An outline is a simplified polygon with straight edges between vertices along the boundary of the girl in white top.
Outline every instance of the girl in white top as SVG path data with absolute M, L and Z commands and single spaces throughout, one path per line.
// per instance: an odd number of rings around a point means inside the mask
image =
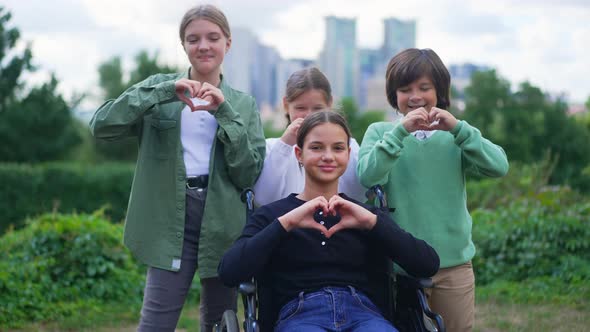
M 327 78 L 319 69 L 312 67 L 294 72 L 288 79 L 283 103 L 288 122 L 288 126 L 280 138 L 266 138 L 266 154 L 263 169 L 254 187 L 256 204 L 265 205 L 285 197 L 292 193 L 299 193 L 303 191 L 305 180 L 305 171 L 297 161 L 294 151 L 296 140 L 297 132 L 304 118 L 310 113 L 330 109 L 333 101 L 330 84 Z M 356 174 L 359 146 L 355 139 L 351 138 L 351 151 L 349 163 L 345 173 L 340 177 L 338 191 L 343 193 L 356 200 L 364 202 L 366 189 L 360 184 Z

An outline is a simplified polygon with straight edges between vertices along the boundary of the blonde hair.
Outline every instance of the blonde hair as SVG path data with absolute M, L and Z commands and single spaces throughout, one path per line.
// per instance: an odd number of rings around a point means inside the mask
M 179 36 L 182 44 L 184 44 L 185 31 L 187 27 L 193 20 L 198 19 L 204 19 L 209 21 L 219 26 L 222 32 L 226 38 L 230 38 L 231 34 L 229 24 L 226 17 L 222 11 L 216 7 L 209 4 L 200 5 L 190 9 L 185 13 L 181 21 L 179 29 Z

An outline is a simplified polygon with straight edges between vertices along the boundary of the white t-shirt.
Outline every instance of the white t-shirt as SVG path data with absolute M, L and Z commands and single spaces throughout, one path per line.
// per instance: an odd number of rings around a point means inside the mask
M 218 125 L 217 121 L 213 115 L 206 111 L 195 111 L 193 113 L 187 105 L 182 111 L 181 116 L 181 141 L 183 148 L 183 156 L 186 169 L 186 173 L 187 177 L 209 174 L 209 166 L 211 149 L 214 141 Z

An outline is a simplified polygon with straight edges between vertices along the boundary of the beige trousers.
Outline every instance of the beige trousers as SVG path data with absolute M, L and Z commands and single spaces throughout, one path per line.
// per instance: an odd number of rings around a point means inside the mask
M 475 280 L 471 262 L 448 268 L 442 268 L 436 275 L 432 277 L 435 287 L 431 289 L 425 289 L 429 304 L 432 310 L 442 316 L 445 324 L 446 330 L 450 332 L 457 332 L 472 331 L 474 322 L 475 292 Z

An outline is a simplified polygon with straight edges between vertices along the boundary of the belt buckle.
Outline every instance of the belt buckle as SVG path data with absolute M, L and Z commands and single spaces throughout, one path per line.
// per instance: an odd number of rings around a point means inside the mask
M 202 191 L 203 189 L 207 187 L 206 178 L 205 180 L 202 176 L 199 176 L 195 177 L 191 177 L 187 179 L 186 183 L 186 187 L 189 189 L 197 189 L 198 191 Z M 189 183 L 189 181 L 194 178 L 197 183 L 197 185 L 195 186 L 191 186 Z M 200 181 L 200 185 L 199 183 Z
M 192 179 L 196 179 L 196 177 L 192 177 L 194 178 L 188 178 L 186 182 L 186 186 L 187 188 L 192 190 L 193 189 L 200 189 L 200 187 L 196 186 L 191 186 L 189 183 L 190 180 Z

